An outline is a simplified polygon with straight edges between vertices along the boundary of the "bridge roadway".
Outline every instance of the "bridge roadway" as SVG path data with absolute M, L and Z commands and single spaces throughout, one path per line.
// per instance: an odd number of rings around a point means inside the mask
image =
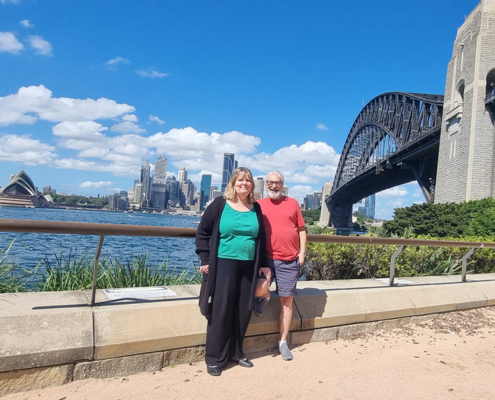
M 161 370 L 168 366 L 187 363 L 204 372 L 203 356 L 206 322 L 199 312 L 197 304 L 198 285 L 171 287 L 178 295 L 157 299 L 138 300 L 131 298 L 109 301 L 103 292 L 97 291 L 96 306 L 89 307 L 91 292 L 67 292 L 0 294 L 0 395 L 67 383 L 90 378 L 108 378 Z M 441 313 L 495 305 L 495 274 L 468 275 L 468 282 L 462 283 L 459 276 L 415 277 L 397 281 L 394 287 L 388 287 L 388 280 L 361 280 L 300 282 L 291 329 L 290 342 L 299 358 L 307 343 L 337 340 L 335 346 L 342 349 L 342 339 L 379 330 L 401 327 Z M 244 348 L 250 354 L 256 353 L 256 363 L 272 369 L 272 362 L 266 363 L 261 360 L 270 357 L 277 342 L 279 303 L 274 296 L 263 318 L 252 317 Z M 295 367 L 303 381 L 310 378 L 295 360 L 278 366 L 283 374 Z M 352 360 L 366 363 L 374 361 L 361 352 Z M 230 368 L 223 376 L 241 374 L 240 368 Z M 258 381 L 257 389 L 270 387 L 271 383 Z M 328 365 L 320 366 L 332 370 L 332 357 L 327 356 Z M 327 372 L 339 376 L 341 370 Z M 490 333 L 491 349 L 495 347 Z M 286 381 L 290 387 L 295 382 Z M 274 362 L 281 358 L 273 356 Z

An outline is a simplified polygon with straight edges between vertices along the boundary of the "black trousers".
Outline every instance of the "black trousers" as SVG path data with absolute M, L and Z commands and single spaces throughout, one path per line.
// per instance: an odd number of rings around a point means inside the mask
M 208 365 L 213 365 L 222 368 L 231 360 L 239 360 L 245 356 L 242 349 L 244 337 L 251 317 L 252 311 L 248 309 L 253 278 L 254 261 L 244 261 L 218 258 L 212 313 L 208 322 L 206 339 L 205 360 Z

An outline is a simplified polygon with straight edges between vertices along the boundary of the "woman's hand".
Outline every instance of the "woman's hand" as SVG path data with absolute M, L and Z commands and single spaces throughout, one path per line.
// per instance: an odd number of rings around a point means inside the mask
M 208 274 L 209 269 L 209 265 L 204 265 L 200 266 L 199 272 L 201 273 L 205 273 Z

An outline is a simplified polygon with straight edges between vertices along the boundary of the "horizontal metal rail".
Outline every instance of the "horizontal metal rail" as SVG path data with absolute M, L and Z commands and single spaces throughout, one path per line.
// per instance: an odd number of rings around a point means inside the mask
M 189 238 L 195 238 L 196 228 L 163 227 L 136 225 L 108 224 L 98 223 L 87 223 L 52 221 L 25 220 L 11 219 L 0 219 L 0 232 L 20 232 L 62 234 L 100 235 L 109 236 L 139 236 L 162 237 Z M 420 239 L 384 238 L 379 237 L 322 235 L 308 234 L 308 241 L 322 243 L 338 243 L 361 244 L 421 246 L 446 247 L 487 248 L 495 248 L 495 243 L 489 242 L 476 242 Z
M 0 219 L 0 232 L 13 232 L 59 234 L 99 235 L 100 237 L 94 261 L 94 271 L 91 302 L 91 306 L 95 304 L 96 284 L 96 278 L 98 270 L 98 261 L 103 241 L 105 236 L 138 236 L 184 238 L 195 238 L 196 228 L 161 227 L 151 226 L 93 223 L 88 223 L 9 219 Z M 466 282 L 467 259 L 476 248 L 495 248 L 495 243 L 439 240 L 388 238 L 357 236 L 320 235 L 308 234 L 308 242 L 327 243 L 368 244 L 401 246 L 392 259 L 391 264 L 389 284 L 393 287 L 395 275 L 395 260 L 405 246 L 459 247 L 472 249 L 463 258 L 462 282 Z

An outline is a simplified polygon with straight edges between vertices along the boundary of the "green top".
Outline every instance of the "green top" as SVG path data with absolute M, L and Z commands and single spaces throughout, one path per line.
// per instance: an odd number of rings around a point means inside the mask
M 254 207 L 251 211 L 242 212 L 234 210 L 227 202 L 221 216 L 219 229 L 220 231 L 220 240 L 218 252 L 218 257 L 222 258 L 238 260 L 254 260 L 255 252 L 255 241 L 259 231 L 259 226 L 257 216 Z

